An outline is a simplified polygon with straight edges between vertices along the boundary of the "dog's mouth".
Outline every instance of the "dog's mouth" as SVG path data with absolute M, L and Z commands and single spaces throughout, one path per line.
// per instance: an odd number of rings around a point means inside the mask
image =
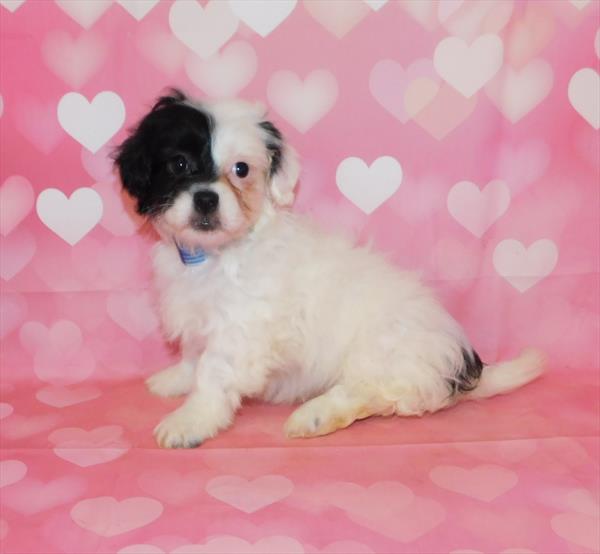
M 218 230 L 221 226 L 219 218 L 217 216 L 207 215 L 203 215 L 197 214 L 190 220 L 190 225 L 194 230 L 204 232 L 209 232 Z

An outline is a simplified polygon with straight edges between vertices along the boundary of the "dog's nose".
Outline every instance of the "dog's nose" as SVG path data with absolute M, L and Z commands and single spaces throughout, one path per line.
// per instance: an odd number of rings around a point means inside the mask
M 195 207 L 200 213 L 204 215 L 208 215 L 214 212 L 217 208 L 219 202 L 219 198 L 218 194 L 212 191 L 208 190 L 202 190 L 195 193 L 193 198 Z

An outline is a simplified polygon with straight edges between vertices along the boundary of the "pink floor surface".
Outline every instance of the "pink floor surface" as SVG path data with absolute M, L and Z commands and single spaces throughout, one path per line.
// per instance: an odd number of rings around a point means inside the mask
M 477 403 L 471 402 L 424 418 L 368 420 L 325 438 L 287 441 L 282 437 L 282 425 L 291 407 L 252 404 L 244 407 L 231 429 L 196 450 L 160 450 L 154 443 L 151 431 L 157 420 L 179 402 L 152 397 L 139 381 L 107 386 L 90 384 L 69 389 L 8 387 L 2 395 L 1 533 L 3 553 L 230 553 L 454 553 L 590 553 L 599 551 L 599 452 L 598 383 L 583 371 L 574 379 L 558 371 L 513 394 Z
M 600 165 L 600 2 L 596 0 L 282 0 L 266 3 L 254 0 L 0 0 L 0 554 L 74 553 L 363 554 L 588 554 L 600 552 L 599 379 L 600 246 L 598 189 Z M 150 242 L 112 170 L 110 153 L 166 86 L 178 86 L 197 98 L 234 95 L 265 103 L 272 119 L 299 153 L 304 165 L 294 209 L 370 242 L 403 268 L 419 271 L 438 293 L 484 360 L 506 359 L 528 345 L 547 352 L 550 371 L 541 380 L 509 396 L 464 405 L 420 419 L 372 419 L 325 438 L 286 442 L 281 429 L 291 407 L 245 405 L 231 429 L 194 451 L 159 451 L 152 438 L 153 425 L 179 402 L 153 398 L 142 385 L 143 377 L 171 362 L 149 294 Z

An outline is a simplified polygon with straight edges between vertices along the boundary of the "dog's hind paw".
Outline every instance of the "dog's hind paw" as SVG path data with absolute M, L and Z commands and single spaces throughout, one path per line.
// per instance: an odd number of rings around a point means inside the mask
M 346 425 L 336 419 L 320 397 L 307 402 L 294 411 L 285 423 L 284 429 L 285 435 L 289 438 L 308 438 L 328 434 Z

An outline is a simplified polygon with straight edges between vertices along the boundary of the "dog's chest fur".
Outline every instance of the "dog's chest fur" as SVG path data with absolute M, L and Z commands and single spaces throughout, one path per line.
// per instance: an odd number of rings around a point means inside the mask
M 258 374 L 269 376 L 260 386 L 248 383 L 249 394 L 273 401 L 289 401 L 310 397 L 329 387 L 344 373 L 359 379 L 364 371 L 385 374 L 388 362 L 373 367 L 373 355 L 393 359 L 403 373 L 413 372 L 439 383 L 439 389 L 445 389 L 443 378 L 451 374 L 460 360 L 461 331 L 455 323 L 413 276 L 399 272 L 380 257 L 361 249 L 352 248 L 344 239 L 324 236 L 302 220 L 278 214 L 253 235 L 195 267 L 183 266 L 174 247 L 163 244 L 156 249 L 155 264 L 163 324 L 168 337 L 181 340 L 183 347 L 203 344 L 227 355 L 231 366 L 240 369 L 240 380 Z
M 294 219 L 277 216 L 255 239 L 232 247 L 197 266 L 187 267 L 182 264 L 174 247 L 164 243 L 157 246 L 154 259 L 156 282 L 160 298 L 161 319 L 167 336 L 172 340 L 180 340 L 183 346 L 213 343 L 230 352 L 234 350 L 244 356 L 234 362 L 246 366 L 256 357 L 271 375 L 268 386 L 255 394 L 276 401 L 285 401 L 308 397 L 325 388 L 337 377 L 346 344 L 338 339 L 340 335 L 351 339 L 353 332 L 339 333 L 339 320 L 344 321 L 343 310 L 352 309 L 352 303 L 341 306 L 332 292 L 338 284 L 326 274 L 326 261 L 318 254 L 319 236 Z
M 176 251 L 169 245 L 160 245 L 157 249 L 155 260 L 156 280 L 160 296 L 161 315 L 165 331 L 170 338 L 181 340 L 184 344 L 224 333 L 232 334 L 235 328 L 245 326 L 251 319 L 257 325 L 269 318 L 270 309 L 265 295 L 269 291 L 263 291 L 263 295 L 258 295 L 252 284 L 248 271 L 236 261 L 210 257 L 204 262 L 196 266 L 183 266 L 179 260 Z

